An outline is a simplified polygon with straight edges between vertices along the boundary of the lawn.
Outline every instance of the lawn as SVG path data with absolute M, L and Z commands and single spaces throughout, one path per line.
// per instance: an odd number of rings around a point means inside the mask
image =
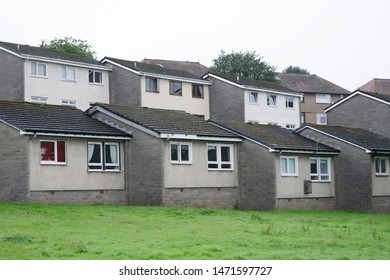
M 390 215 L 335 211 L 272 211 L 268 212 L 195 208 L 151 207 L 110 206 L 106 205 L 56 205 L 0 203 L 0 259 L 26 260 L 31 259 L 68 259 L 111 260 L 130 259 L 145 260 L 149 259 L 190 260 L 205 260 L 216 259 L 220 260 L 263 259 L 277 260 L 282 259 L 314 259 L 318 260 L 363 259 L 390 260 Z

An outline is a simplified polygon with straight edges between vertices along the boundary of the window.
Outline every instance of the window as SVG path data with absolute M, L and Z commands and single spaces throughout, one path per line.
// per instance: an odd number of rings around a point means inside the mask
M 181 82 L 171 81 L 169 83 L 169 91 L 171 95 L 176 95 L 181 96 L 182 94 L 182 84 Z
M 288 156 L 282 156 L 281 159 L 280 164 L 281 162 L 281 175 L 284 176 L 298 176 L 298 157 Z
M 286 99 L 286 108 L 294 108 L 294 98 L 290 96 L 287 96 Z
M 286 124 L 286 128 L 289 129 L 294 129 L 297 127 L 293 124 Z
M 97 71 L 89 70 L 89 83 L 96 84 L 102 84 L 102 72 Z
M 305 123 L 306 121 L 306 117 L 304 112 L 303 111 L 300 115 L 300 120 L 301 124 Z
M 203 85 L 192 85 L 192 97 L 195 98 L 204 98 L 204 92 Z
M 330 94 L 316 94 L 316 103 L 324 103 L 328 104 L 331 103 L 331 98 Z
M 375 157 L 374 162 L 375 160 L 375 174 L 378 175 L 387 175 L 389 174 L 388 169 L 388 158 L 386 157 Z
M 182 143 L 172 142 L 170 148 L 171 146 L 171 162 L 174 163 L 191 163 L 192 161 L 192 156 L 191 143 Z
M 232 153 L 233 147 L 232 145 L 224 144 L 208 144 L 207 146 L 208 158 L 208 169 L 215 170 L 232 170 L 233 168 L 233 158 Z
M 40 160 L 41 164 L 65 164 L 65 141 L 41 141 L 40 144 Z
M 119 171 L 119 143 L 92 142 L 88 142 L 88 170 L 97 171 Z
M 32 76 L 43 77 L 47 77 L 47 65 L 42 63 L 36 62 L 31 62 L 31 74 Z
M 158 79 L 156 78 L 146 78 L 145 81 L 146 82 L 145 87 L 147 92 L 156 92 L 160 91 L 158 89 Z
M 330 158 L 310 158 L 310 172 L 311 180 L 314 181 L 329 181 L 331 180 L 330 173 Z
M 327 122 L 327 117 L 326 113 L 317 113 L 316 116 L 316 123 L 319 124 L 325 124 L 326 126 Z
M 63 80 L 72 81 L 76 81 L 76 73 L 75 68 L 63 66 L 61 66 L 61 79 Z
M 31 96 L 31 102 L 35 103 L 39 103 L 46 104 L 47 102 L 47 97 L 35 96 Z
M 277 105 L 276 100 L 277 96 L 273 94 L 268 94 L 267 97 L 267 105 L 270 106 L 275 106 Z
M 252 104 L 258 104 L 258 93 L 256 92 L 249 92 L 249 103 Z
M 64 105 L 76 107 L 77 103 L 75 100 L 61 100 L 61 105 Z

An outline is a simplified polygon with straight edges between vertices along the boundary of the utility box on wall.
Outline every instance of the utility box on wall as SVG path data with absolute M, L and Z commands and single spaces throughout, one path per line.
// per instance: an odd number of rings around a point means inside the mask
M 312 182 L 309 180 L 304 180 L 304 194 L 311 194 L 312 192 Z

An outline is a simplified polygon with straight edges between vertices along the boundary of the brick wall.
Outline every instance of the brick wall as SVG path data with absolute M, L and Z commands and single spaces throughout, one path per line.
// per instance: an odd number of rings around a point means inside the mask
M 0 50 L 0 100 L 24 101 L 24 60 L 15 56 Z
M 20 135 L 19 131 L 0 122 L 0 178 L 0 201 L 27 201 L 29 193 L 29 178 L 28 137 Z
M 249 141 L 245 140 L 239 146 L 238 158 L 239 172 L 239 200 L 238 207 L 246 209 L 269 210 L 275 209 L 276 194 L 275 159 L 275 155 L 270 153 L 267 149 L 260 146 Z

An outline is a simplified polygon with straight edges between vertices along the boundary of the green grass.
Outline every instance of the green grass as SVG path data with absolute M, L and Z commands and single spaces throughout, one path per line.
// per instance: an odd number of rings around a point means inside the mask
M 112 206 L 102 205 L 57 205 L 0 203 L 0 259 L 26 260 L 31 259 L 66 259 L 115 260 L 126 259 L 149 260 L 169 259 L 202 260 L 217 259 L 221 260 L 262 259 L 316 259 L 320 260 L 327 259 L 335 260 L 346 259 L 390 259 L 390 215 L 331 211 L 276 211 L 266 212 L 193 208 L 145 207 Z

